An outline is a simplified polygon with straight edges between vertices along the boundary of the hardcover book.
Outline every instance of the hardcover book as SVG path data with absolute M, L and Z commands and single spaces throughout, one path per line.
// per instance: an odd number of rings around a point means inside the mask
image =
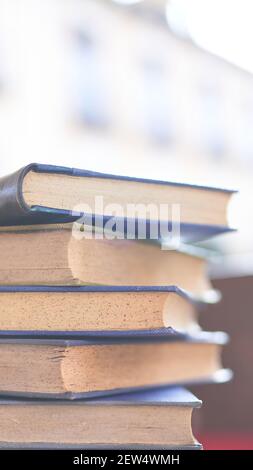
M 198 295 L 203 295 L 212 287 L 207 274 L 207 260 L 201 251 L 188 249 L 188 251 L 162 250 L 159 244 L 146 241 L 94 239 L 76 238 L 69 229 L 53 229 L 53 230 L 19 231 L 0 231 L 0 246 L 1 254 L 0 277 L 0 284 L 40 284 L 71 285 L 97 284 L 108 285 L 152 285 L 160 286 L 177 285 Z
M 188 332 L 193 332 L 199 329 L 198 320 L 198 312 L 206 307 L 207 302 L 200 301 L 200 299 L 175 286 L 81 286 L 0 286 L 0 301 L 1 305 L 0 326 L 0 333 L 23 335 L 30 332 L 42 336 L 57 334 L 61 332 L 70 336 L 96 333 L 100 332 L 161 329 L 170 327 L 177 331 Z M 215 300 L 214 295 L 208 301 Z
M 34 449 L 38 448 L 55 449 L 59 448 L 106 449 L 198 449 L 202 447 L 194 438 L 191 427 L 191 416 L 194 409 L 201 406 L 201 402 L 184 388 L 166 388 L 118 395 L 118 396 L 95 399 L 71 401 L 61 400 L 49 400 L 45 401 L 37 400 L 8 399 L 0 400 L 0 448 L 4 449 L 19 448 Z
M 94 216 L 103 227 L 114 214 L 116 202 L 123 210 L 123 216 L 118 216 L 122 223 L 123 231 L 129 230 L 129 220 L 135 221 L 135 217 L 128 214 L 127 205 L 135 206 L 141 203 L 150 207 L 154 204 L 157 208 L 164 204 L 171 207 L 176 203 L 180 208 L 181 234 L 182 238 L 187 241 L 204 239 L 213 235 L 229 231 L 227 220 L 227 206 L 233 191 L 178 183 L 104 174 L 84 170 L 40 164 L 31 164 L 11 175 L 1 178 L 0 183 L 0 225 L 46 224 L 73 221 L 85 215 L 90 224 L 94 224 Z M 158 237 L 163 237 L 163 233 L 171 232 L 172 224 L 172 214 L 165 214 L 159 210 L 158 218 L 159 226 Z M 151 228 L 154 218 L 150 217 L 145 221 L 147 232 L 147 238 L 152 237 Z M 103 212 L 97 209 L 96 199 L 98 195 L 103 201 Z M 133 222 L 131 231 L 138 239 L 138 226 Z M 85 210 L 75 209 L 85 205 Z
M 221 347 L 227 340 L 226 335 L 221 333 L 200 333 L 196 336 L 184 335 L 171 331 L 157 330 L 135 332 L 131 331 L 125 334 L 115 333 L 108 335 L 84 336 L 78 340 L 73 340 L 57 337 L 49 339 L 34 337 L 30 334 L 23 338 L 2 338 L 0 342 L 0 368 L 9 372 L 0 376 L 0 394 L 5 395 L 43 397 L 56 398 L 74 398 L 117 393 L 121 391 L 162 385 L 192 383 L 206 381 L 220 373 L 220 357 Z

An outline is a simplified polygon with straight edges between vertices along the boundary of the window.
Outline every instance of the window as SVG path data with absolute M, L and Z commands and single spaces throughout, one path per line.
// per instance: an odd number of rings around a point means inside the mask
M 210 82 L 208 80 L 200 85 L 200 124 L 199 131 L 202 144 L 206 150 L 216 158 L 220 158 L 224 154 L 225 150 L 224 127 L 222 121 L 222 94 L 215 82 Z
M 141 85 L 140 96 L 140 101 L 142 125 L 144 131 L 155 144 L 162 145 L 169 145 L 173 137 L 173 133 L 169 95 L 169 80 L 168 73 L 166 73 L 166 66 L 156 58 L 147 58 L 142 61 L 141 78 L 140 87 Z
M 238 117 L 236 121 L 236 125 L 235 134 L 237 137 L 237 145 L 238 155 L 240 159 L 246 163 L 253 162 L 253 133 L 252 129 L 253 115 L 253 97 L 249 95 L 246 102 L 242 102 L 240 109 L 238 111 Z
M 75 31 L 74 57 L 73 72 L 72 96 L 74 96 L 74 105 L 75 113 L 80 121 L 88 125 L 96 127 L 103 127 L 108 125 L 109 121 L 109 106 L 107 94 L 106 83 L 104 72 L 101 60 L 101 53 L 99 45 L 93 37 L 84 31 Z

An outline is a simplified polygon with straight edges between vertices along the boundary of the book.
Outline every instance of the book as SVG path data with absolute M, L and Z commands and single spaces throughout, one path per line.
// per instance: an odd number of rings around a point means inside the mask
M 123 231 L 129 230 L 139 238 L 135 224 L 128 223 L 136 220 L 135 209 L 140 204 L 148 209 L 144 216 L 139 216 L 139 221 L 145 221 L 147 232 L 144 238 L 152 237 L 152 223 L 159 221 L 158 238 L 164 233 L 171 231 L 173 216 L 173 204 L 180 208 L 180 215 L 181 237 L 186 240 L 200 240 L 219 233 L 229 231 L 227 219 L 227 207 L 233 191 L 178 183 L 112 175 L 77 169 L 41 164 L 30 164 L 13 174 L 0 178 L 0 225 L 46 224 L 73 221 L 85 215 L 87 223 L 92 225 L 96 222 L 103 227 L 115 214 L 115 202 L 122 209 L 123 213 L 117 215 L 117 220 L 122 222 Z M 170 210 L 157 210 L 166 206 Z M 100 198 L 98 205 L 96 197 Z M 81 205 L 86 208 L 80 210 Z
M 57 337 L 49 339 L 45 339 L 28 336 L 23 338 L 2 338 L 0 342 L 0 368 L 9 372 L 0 376 L 0 394 L 5 395 L 26 396 L 56 398 L 75 398 L 116 393 L 125 390 L 155 386 L 190 383 L 205 381 L 215 376 L 221 369 L 220 357 L 221 347 L 227 340 L 226 334 L 218 333 L 204 333 L 193 336 L 181 335 L 171 331 L 167 332 L 150 330 L 150 332 L 131 332 L 125 335 L 120 334 L 102 335 L 90 338 L 88 336 L 78 340 L 71 340 Z
M 194 438 L 191 427 L 191 416 L 194 409 L 201 406 L 201 401 L 185 389 L 177 387 L 173 388 L 166 388 L 118 395 L 118 396 L 95 399 L 73 401 L 5 399 L 0 400 L 0 448 L 24 448 L 29 449 L 44 448 L 48 449 L 67 448 L 99 449 L 103 448 L 132 449 L 200 449 L 201 445 Z
M 196 251 L 188 251 L 162 250 L 160 244 L 130 240 L 85 239 L 85 238 L 77 239 L 69 229 L 53 229 L 55 230 L 17 231 L 0 231 L 1 264 L 0 269 L 0 284 L 42 284 L 69 285 L 92 284 L 115 285 L 177 285 L 198 295 L 205 295 L 212 287 L 207 274 L 207 259 Z
M 198 312 L 206 307 L 206 302 L 201 301 L 196 297 L 175 286 L 46 286 L 0 286 L 0 301 L 1 305 L 0 326 L 0 335 L 5 330 L 7 334 L 23 334 L 28 331 L 41 335 L 56 334 L 64 331 L 70 335 L 96 332 L 155 329 L 166 328 L 170 327 L 177 331 L 192 332 L 199 329 L 198 320 Z

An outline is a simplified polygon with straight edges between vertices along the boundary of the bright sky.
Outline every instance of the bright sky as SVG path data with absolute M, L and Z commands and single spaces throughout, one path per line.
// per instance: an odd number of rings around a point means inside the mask
M 170 25 L 177 33 L 184 35 L 189 35 L 198 45 L 207 50 L 222 57 L 235 64 L 253 73 L 253 55 L 251 49 L 253 42 L 253 29 L 252 25 L 253 9 L 253 0 L 169 0 L 167 8 L 167 18 Z

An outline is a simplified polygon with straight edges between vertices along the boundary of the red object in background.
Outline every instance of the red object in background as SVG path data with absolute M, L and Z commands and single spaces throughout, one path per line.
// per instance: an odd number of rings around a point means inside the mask
M 197 435 L 196 437 L 203 446 L 205 450 L 253 450 L 253 434 L 241 433 L 231 433 L 206 433 L 202 435 Z

